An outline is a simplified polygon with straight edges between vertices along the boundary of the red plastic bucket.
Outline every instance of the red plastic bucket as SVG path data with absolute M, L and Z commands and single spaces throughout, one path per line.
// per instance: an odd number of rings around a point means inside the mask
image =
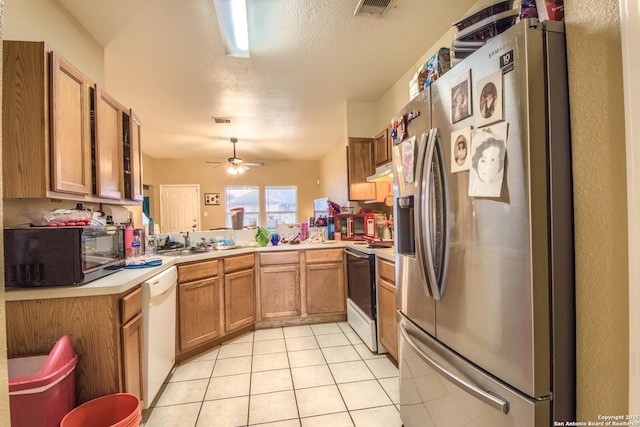
M 75 408 L 64 417 L 60 423 L 60 427 L 78 427 L 82 426 L 103 427 L 135 427 L 140 425 L 141 418 L 140 401 L 136 395 L 127 393 L 117 393 L 100 397 L 89 401 Z

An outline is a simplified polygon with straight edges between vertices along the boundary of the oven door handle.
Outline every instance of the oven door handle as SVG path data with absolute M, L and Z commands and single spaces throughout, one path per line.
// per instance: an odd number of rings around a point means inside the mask
M 366 254 L 359 252 L 358 252 L 347 247 L 345 247 L 344 250 L 344 252 L 359 259 L 369 259 L 369 256 Z

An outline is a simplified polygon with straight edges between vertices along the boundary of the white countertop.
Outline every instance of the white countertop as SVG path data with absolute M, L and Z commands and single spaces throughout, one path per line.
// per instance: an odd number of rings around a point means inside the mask
M 342 248 L 349 246 L 366 253 L 372 253 L 381 258 L 393 261 L 395 257 L 394 248 L 385 248 L 375 249 L 369 248 L 364 244 L 359 244 L 349 241 L 326 241 L 322 243 L 281 244 L 274 246 L 261 247 L 257 246 L 249 246 L 241 248 L 209 251 L 177 256 L 171 255 L 161 255 L 152 257 L 162 259 L 162 265 L 154 267 L 145 268 L 123 269 L 101 278 L 82 285 L 72 286 L 62 286 L 35 288 L 5 289 L 5 301 L 13 301 L 107 295 L 116 295 L 126 292 L 164 270 L 174 265 L 182 263 L 257 252 L 266 252 L 296 250 L 310 250 L 319 249 Z

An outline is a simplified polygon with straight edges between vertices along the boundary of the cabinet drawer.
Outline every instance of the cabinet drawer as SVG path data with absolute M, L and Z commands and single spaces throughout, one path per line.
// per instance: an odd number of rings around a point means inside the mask
M 299 263 L 299 251 L 288 251 L 286 252 L 260 253 L 260 265 L 287 264 L 295 264 Z
M 227 273 L 250 268 L 253 268 L 255 264 L 254 254 L 243 255 L 230 257 L 224 259 L 224 267 L 225 273 Z
M 395 267 L 394 263 L 389 262 L 389 261 L 378 258 L 378 262 L 377 266 L 378 276 L 379 276 L 392 283 L 395 284 Z
M 206 261 L 202 261 L 185 264 L 181 264 L 177 266 L 178 272 L 178 281 L 181 283 L 218 276 L 218 260 L 208 260 Z
M 141 286 L 137 288 L 120 299 L 120 308 L 121 324 L 124 325 L 141 312 L 142 308 L 142 291 Z
M 342 262 L 344 253 L 342 249 L 326 249 L 322 250 L 309 250 L 305 252 L 306 257 L 306 261 L 309 265 L 309 263 L 338 262 Z

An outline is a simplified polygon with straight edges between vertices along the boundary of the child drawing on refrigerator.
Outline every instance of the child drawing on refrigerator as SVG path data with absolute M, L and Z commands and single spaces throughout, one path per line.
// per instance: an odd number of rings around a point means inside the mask
M 499 140 L 493 137 L 489 137 L 478 145 L 475 149 L 472 156 L 472 165 L 469 183 L 469 196 L 492 197 L 500 197 L 503 178 L 505 152 L 506 148 L 503 140 Z

